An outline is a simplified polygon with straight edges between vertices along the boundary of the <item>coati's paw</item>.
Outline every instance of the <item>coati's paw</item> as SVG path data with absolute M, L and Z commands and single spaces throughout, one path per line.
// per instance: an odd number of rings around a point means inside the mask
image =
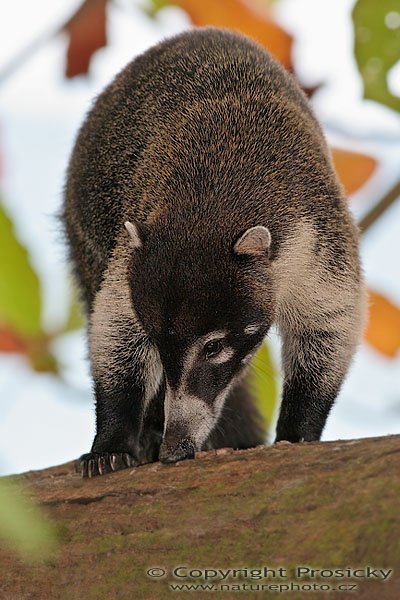
M 92 452 L 82 455 L 77 462 L 77 469 L 81 474 L 83 478 L 92 478 L 92 477 L 131 467 L 136 467 L 139 463 L 135 458 L 128 453 L 100 453 Z

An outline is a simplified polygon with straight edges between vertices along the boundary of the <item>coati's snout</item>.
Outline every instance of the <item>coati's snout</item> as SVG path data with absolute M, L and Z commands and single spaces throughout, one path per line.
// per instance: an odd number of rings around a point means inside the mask
M 239 348 L 236 352 L 232 347 L 222 347 L 223 332 L 215 332 L 211 341 L 205 342 L 203 338 L 195 341 L 182 357 L 180 376 L 173 388 L 168 380 L 169 360 L 163 361 L 166 366 L 167 379 L 164 406 L 164 434 L 159 457 L 162 462 L 175 462 L 185 459 L 194 458 L 194 453 L 203 449 L 204 444 L 217 423 L 230 388 L 245 365 L 241 363 Z M 237 352 L 237 360 L 233 360 L 233 355 Z M 219 352 L 218 347 L 224 348 Z
M 193 459 L 195 455 L 195 447 L 193 443 L 190 439 L 186 438 L 181 438 L 183 439 L 178 439 L 173 442 L 173 445 L 170 445 L 171 442 L 164 441 L 161 447 L 159 455 L 159 460 L 164 463 L 173 463 L 184 460 L 189 459 Z
M 195 452 L 204 449 L 211 434 L 218 426 L 218 422 L 229 394 L 241 380 L 243 373 L 264 337 L 267 331 L 265 323 L 252 320 L 246 324 L 242 322 L 198 337 L 180 352 L 172 339 L 159 349 L 166 377 L 166 387 L 164 403 L 164 434 L 159 457 L 162 462 L 174 462 L 188 458 L 193 458 Z

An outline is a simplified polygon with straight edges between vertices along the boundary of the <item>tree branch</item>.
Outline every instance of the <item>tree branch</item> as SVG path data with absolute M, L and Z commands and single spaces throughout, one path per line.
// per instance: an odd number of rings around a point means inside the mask
M 387 209 L 400 197 L 400 179 L 394 185 L 373 207 L 361 220 L 359 223 L 359 227 L 362 234 L 364 234 Z

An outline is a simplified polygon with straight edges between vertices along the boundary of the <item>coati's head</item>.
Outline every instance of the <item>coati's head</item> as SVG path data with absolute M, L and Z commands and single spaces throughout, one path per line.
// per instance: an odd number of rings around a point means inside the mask
M 269 253 L 271 238 L 268 228 L 260 225 L 251 227 L 228 236 L 208 228 L 207 234 L 198 227 L 189 232 L 187 227 L 179 231 L 174 225 L 159 232 L 155 226 L 146 228 L 127 222 L 125 226 L 129 234 L 132 251 L 129 274 L 133 309 L 143 328 L 158 350 L 164 371 L 166 384 L 164 438 L 160 453 L 160 460 L 167 462 L 193 457 L 195 450 L 200 450 L 216 424 L 230 389 L 237 381 L 264 338 L 272 322 L 269 268 Z

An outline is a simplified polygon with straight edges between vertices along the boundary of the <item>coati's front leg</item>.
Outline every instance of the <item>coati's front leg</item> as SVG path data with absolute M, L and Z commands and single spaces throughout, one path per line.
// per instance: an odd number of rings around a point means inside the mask
M 340 285 L 326 285 L 326 291 L 322 292 L 316 288 L 307 298 L 296 298 L 296 306 L 292 306 L 292 311 L 287 313 L 281 321 L 281 329 L 283 345 L 283 357 L 284 377 L 283 396 L 275 441 L 286 440 L 293 442 L 319 440 L 331 408 L 336 398 L 348 369 L 361 334 L 364 321 L 364 294 L 362 284 L 358 285 L 352 280 L 346 286 L 342 280 Z M 299 313 L 299 307 L 304 307 L 303 315 Z
M 115 264 L 111 262 L 102 286 L 95 299 L 93 310 L 89 324 L 89 349 L 96 401 L 96 433 L 90 453 L 83 455 L 80 460 L 80 464 L 83 476 L 92 476 L 154 460 L 157 456 L 162 437 L 163 417 L 163 370 L 158 353 L 138 323 L 131 306 L 125 270 L 119 263 Z
M 125 387 L 105 392 L 99 384 L 95 383 L 96 397 L 96 433 L 91 452 L 81 456 L 79 460 L 81 473 L 85 477 L 100 475 L 127 467 L 132 467 L 157 460 L 162 440 L 163 424 L 163 412 L 164 390 L 162 385 L 157 395 L 148 404 L 143 402 L 145 395 L 144 388 L 131 380 Z
M 91 452 L 80 457 L 80 467 L 83 477 L 90 477 L 131 466 L 137 466 L 140 461 L 138 441 L 141 431 L 143 408 L 143 387 L 132 378 L 128 378 L 122 383 L 113 389 L 109 387 L 105 388 L 101 381 L 95 381 L 94 385 L 96 402 L 96 433 L 93 443 Z

